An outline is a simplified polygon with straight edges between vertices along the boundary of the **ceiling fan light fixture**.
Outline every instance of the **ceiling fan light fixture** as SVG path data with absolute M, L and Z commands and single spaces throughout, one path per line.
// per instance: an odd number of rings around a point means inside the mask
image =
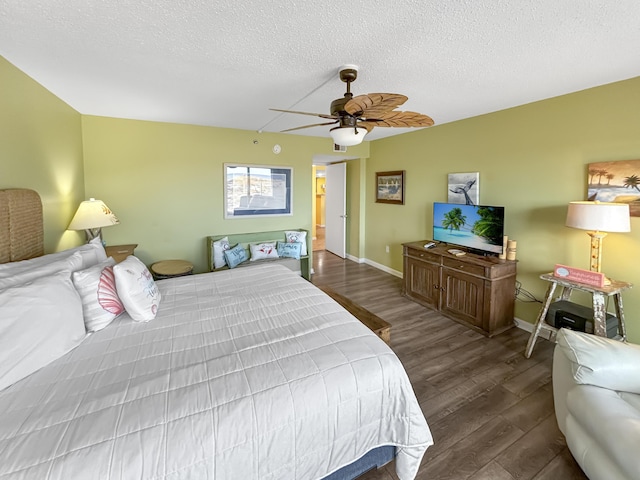
M 346 147 L 357 145 L 361 143 L 368 132 L 366 128 L 349 126 L 347 127 L 335 127 L 330 130 L 330 134 L 334 142 L 334 144 Z

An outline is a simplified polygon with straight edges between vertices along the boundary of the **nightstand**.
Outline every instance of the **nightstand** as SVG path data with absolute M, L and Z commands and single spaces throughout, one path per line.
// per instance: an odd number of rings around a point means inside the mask
M 135 244 L 129 244 L 127 245 L 120 245 L 106 246 L 105 250 L 107 257 L 113 257 L 117 264 L 130 255 L 134 255 L 134 250 L 139 245 Z

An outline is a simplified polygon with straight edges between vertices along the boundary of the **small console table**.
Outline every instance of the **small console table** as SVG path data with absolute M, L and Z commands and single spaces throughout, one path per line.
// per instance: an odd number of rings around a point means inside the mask
M 537 338 L 542 330 L 551 331 L 551 340 L 555 340 L 557 329 L 546 322 L 546 316 L 557 286 L 561 286 L 562 290 L 559 300 L 568 300 L 573 290 L 578 290 L 591 293 L 594 318 L 594 335 L 607 337 L 606 326 L 606 314 L 605 297 L 613 296 L 618 324 L 618 332 L 622 340 L 626 342 L 626 332 L 624 320 L 623 304 L 621 293 L 632 287 L 632 283 L 611 280 L 611 284 L 599 287 L 584 284 L 557 277 L 551 273 L 541 275 L 540 278 L 550 283 L 546 293 L 544 301 L 534 327 L 527 344 L 524 357 L 529 358 L 532 352 Z

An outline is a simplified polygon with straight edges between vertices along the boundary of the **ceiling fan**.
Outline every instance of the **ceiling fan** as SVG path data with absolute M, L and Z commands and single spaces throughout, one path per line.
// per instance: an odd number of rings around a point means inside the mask
M 315 116 L 332 120 L 327 122 L 301 126 L 281 131 L 286 132 L 312 127 L 338 124 L 329 131 L 335 144 L 342 146 L 352 146 L 361 143 L 364 139 L 365 135 L 375 127 L 426 127 L 431 126 L 435 123 L 429 116 L 409 111 L 398 111 L 394 109 L 408 101 L 408 97 L 400 94 L 390 93 L 375 93 L 359 95 L 354 97 L 350 89 L 351 82 L 356 80 L 358 71 L 356 65 L 344 65 L 339 72 L 340 79 L 348 85 L 344 97 L 331 101 L 330 114 L 324 114 L 278 109 L 269 109 L 274 111 Z

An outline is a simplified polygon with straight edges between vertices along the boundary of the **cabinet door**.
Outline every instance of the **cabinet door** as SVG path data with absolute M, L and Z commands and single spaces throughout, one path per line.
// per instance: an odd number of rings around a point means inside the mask
M 444 313 L 481 328 L 483 327 L 484 285 L 485 280 L 454 270 L 443 268 L 442 273 L 442 283 L 443 285 L 441 311 Z
M 405 275 L 406 293 L 411 297 L 437 309 L 439 308 L 440 289 L 440 266 L 408 257 L 407 262 L 408 271 Z

